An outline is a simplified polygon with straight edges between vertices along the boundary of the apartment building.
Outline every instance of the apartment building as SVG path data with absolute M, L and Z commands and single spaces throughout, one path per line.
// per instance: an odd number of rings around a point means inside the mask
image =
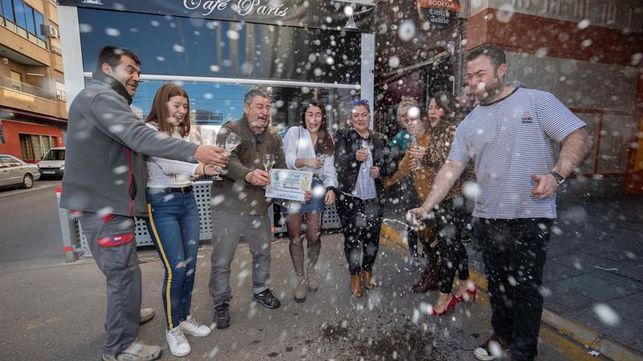
M 0 0 L 0 153 L 10 154 L 28 162 L 38 162 L 49 148 L 64 145 L 63 136 L 67 122 L 66 98 L 56 2 L 52 0 Z

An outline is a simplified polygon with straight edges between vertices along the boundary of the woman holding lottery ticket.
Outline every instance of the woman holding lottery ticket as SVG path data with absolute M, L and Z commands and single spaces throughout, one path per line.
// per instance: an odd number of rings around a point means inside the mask
M 294 202 L 289 202 L 286 220 L 290 242 L 289 247 L 290 253 L 297 278 L 297 283 L 294 290 L 294 298 L 296 302 L 304 302 L 306 298 L 306 289 L 314 291 L 319 287 L 320 279 L 317 267 L 317 262 L 321 248 L 321 243 L 320 239 L 323 213 L 326 206 L 332 206 L 336 198 L 337 175 L 334 163 L 334 143 L 327 129 L 326 112 L 324 105 L 318 101 L 314 100 L 306 105 L 301 117 L 301 125 L 289 128 L 284 138 L 284 151 L 287 165 L 289 169 L 313 172 L 312 193 L 312 199 L 306 203 Z M 307 267 L 304 266 L 304 238 L 307 244 Z

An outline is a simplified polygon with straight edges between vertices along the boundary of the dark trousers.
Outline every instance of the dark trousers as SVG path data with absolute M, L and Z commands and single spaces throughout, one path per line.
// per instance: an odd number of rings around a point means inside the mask
M 363 200 L 343 194 L 341 194 L 337 203 L 337 209 L 342 225 L 342 230 L 344 237 L 344 249 L 348 264 L 350 275 L 360 274 L 363 271 L 371 271 L 373 265 L 375 261 L 379 247 L 379 240 L 383 214 L 377 199 L 369 200 Z
M 469 279 L 468 264 L 468 255 L 461 238 L 464 225 L 466 219 L 467 213 L 464 207 L 455 207 L 450 204 L 436 212 L 436 218 L 437 224 L 436 231 L 438 254 L 441 259 L 438 274 L 440 292 L 445 293 L 452 293 L 452 286 L 457 271 L 459 280 L 465 280 Z
M 488 279 L 488 285 L 492 314 L 492 325 L 495 333 L 511 340 L 512 361 L 534 360 L 537 354 L 537 343 L 543 307 L 543 297 L 540 292 L 547 249 L 550 236 L 550 230 L 553 220 L 541 218 L 537 219 L 523 219 L 501 220 L 476 218 L 474 222 L 473 237 L 477 239 L 483 250 L 483 257 Z
M 117 355 L 135 341 L 139 327 L 141 299 L 142 294 L 141 273 L 138 262 L 134 232 L 135 227 L 134 218 L 116 215 L 100 215 L 98 213 L 86 212 L 78 219 L 86 238 L 93 257 L 100 271 L 106 276 L 106 316 L 105 327 L 108 338 L 103 346 L 103 353 L 107 355 Z
M 197 204 L 193 192 L 182 193 L 178 192 L 168 193 L 161 191 L 150 191 L 147 195 L 148 203 L 148 218 L 146 222 L 149 233 L 165 269 L 162 297 L 166 318 L 166 326 L 168 330 L 176 327 L 190 315 L 191 301 L 195 277 L 196 263 L 199 241 L 199 217 Z

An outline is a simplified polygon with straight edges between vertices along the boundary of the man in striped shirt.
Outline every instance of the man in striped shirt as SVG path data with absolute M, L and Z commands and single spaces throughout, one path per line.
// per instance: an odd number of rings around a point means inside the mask
M 473 234 L 482 247 L 492 310 L 492 324 L 494 332 L 487 341 L 475 349 L 474 355 L 480 360 L 494 360 L 502 357 L 500 350 L 510 352 L 513 361 L 534 360 L 537 354 L 537 342 L 543 305 L 543 299 L 540 290 L 551 226 L 556 216 L 556 193 L 559 187 L 585 158 L 589 151 L 585 124 L 550 93 L 524 88 L 504 80 L 507 68 L 504 51 L 495 45 L 483 45 L 471 51 L 466 55 L 468 86 L 480 102 L 458 127 L 447 161 L 437 174 L 432 190 L 421 207 L 410 210 L 409 219 L 425 219 L 431 217 L 431 211 L 440 203 L 470 160 L 474 160 L 477 185 L 475 193 L 475 201 Z

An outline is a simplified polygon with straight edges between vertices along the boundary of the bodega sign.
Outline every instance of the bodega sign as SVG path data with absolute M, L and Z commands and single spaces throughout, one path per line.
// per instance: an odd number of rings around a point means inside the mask
M 417 6 L 421 19 L 429 22 L 438 28 L 443 28 L 449 26 L 457 16 L 460 11 L 460 5 L 459 0 L 417 0 Z

